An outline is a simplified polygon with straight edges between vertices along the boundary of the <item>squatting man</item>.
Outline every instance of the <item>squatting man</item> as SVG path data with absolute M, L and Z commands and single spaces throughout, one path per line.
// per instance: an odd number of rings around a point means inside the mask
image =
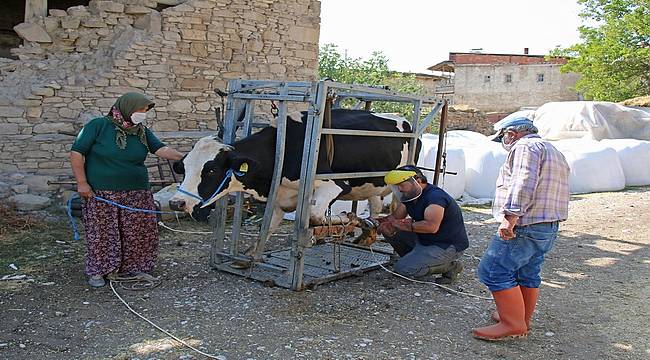
M 418 167 L 407 165 L 391 171 L 383 179 L 391 187 L 394 198 L 400 202 L 397 208 L 388 216 L 379 219 L 378 233 L 382 234 L 400 257 L 393 267 L 397 273 L 410 277 L 420 277 L 430 274 L 442 274 L 434 280 L 440 284 L 450 284 L 454 282 L 463 268 L 459 258 L 468 246 L 468 239 L 460 207 L 452 197 L 440 188 L 427 182 L 427 179 Z

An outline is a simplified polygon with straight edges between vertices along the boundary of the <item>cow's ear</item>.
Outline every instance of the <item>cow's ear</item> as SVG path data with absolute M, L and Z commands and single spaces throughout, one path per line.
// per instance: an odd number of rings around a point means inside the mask
M 230 166 L 233 171 L 235 171 L 235 175 L 238 177 L 245 177 L 249 175 L 253 174 L 257 171 L 259 167 L 259 163 L 255 160 L 248 157 L 237 156 L 232 159 L 231 166 Z
M 185 158 L 188 155 L 184 155 L 182 159 L 174 162 L 172 166 L 173 171 L 178 174 L 183 174 L 185 173 L 184 164 L 183 162 Z

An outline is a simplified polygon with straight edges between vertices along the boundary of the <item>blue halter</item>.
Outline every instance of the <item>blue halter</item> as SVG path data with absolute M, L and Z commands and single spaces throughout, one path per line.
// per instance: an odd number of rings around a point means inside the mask
M 226 172 L 225 176 L 220 185 L 216 189 L 214 193 L 205 201 L 201 196 L 194 194 L 182 189 L 179 185 L 176 190 L 181 193 L 197 199 L 202 207 L 209 203 L 216 197 L 219 192 L 223 190 L 223 187 L 228 179 L 234 174 L 237 176 L 241 176 L 244 175 L 244 172 L 235 171 L 229 168 Z

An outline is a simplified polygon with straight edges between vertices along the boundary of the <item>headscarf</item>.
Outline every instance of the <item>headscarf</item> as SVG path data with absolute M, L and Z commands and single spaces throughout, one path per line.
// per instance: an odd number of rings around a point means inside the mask
M 145 126 L 142 124 L 132 124 L 130 116 L 137 110 L 147 106 L 148 110 L 156 106 L 153 102 L 143 94 L 134 92 L 128 92 L 119 97 L 115 103 L 111 108 L 107 117 L 115 125 L 116 131 L 116 144 L 121 149 L 125 149 L 126 145 L 127 135 L 137 135 L 139 140 L 149 149 L 146 137 Z

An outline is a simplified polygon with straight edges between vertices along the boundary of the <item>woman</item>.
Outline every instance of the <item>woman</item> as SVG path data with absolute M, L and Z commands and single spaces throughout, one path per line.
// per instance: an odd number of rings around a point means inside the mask
M 105 285 L 104 277 L 111 273 L 141 275 L 152 270 L 158 253 L 159 241 L 155 214 L 126 210 L 99 200 L 95 196 L 134 208 L 156 210 L 144 162 L 149 152 L 166 159 L 179 160 L 184 155 L 162 143 L 143 123 L 147 113 L 155 104 L 143 94 L 131 92 L 119 97 L 107 116 L 94 119 L 86 124 L 78 135 L 71 149 L 70 158 L 72 169 L 77 182 L 77 191 L 84 200 L 82 207 L 87 246 L 86 271 L 91 286 L 100 287 Z

